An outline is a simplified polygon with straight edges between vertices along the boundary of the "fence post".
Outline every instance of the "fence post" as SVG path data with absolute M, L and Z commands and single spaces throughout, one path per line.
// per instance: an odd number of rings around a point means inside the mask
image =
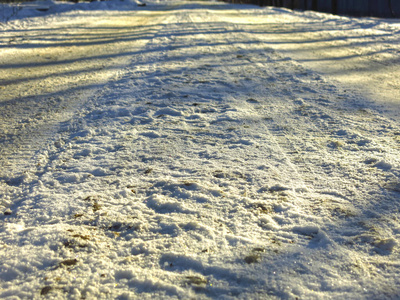
M 318 11 L 318 0 L 312 0 L 312 10 L 314 11 Z
M 338 10 L 337 9 L 337 0 L 332 0 L 331 3 L 331 10 L 332 14 L 337 14 Z
M 396 15 L 393 9 L 392 0 L 389 0 L 388 2 L 390 13 L 393 18 L 397 16 Z

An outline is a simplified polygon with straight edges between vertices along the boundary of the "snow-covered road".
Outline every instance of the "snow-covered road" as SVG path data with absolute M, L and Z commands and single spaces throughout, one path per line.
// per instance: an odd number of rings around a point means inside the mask
M 354 19 L 314 13 L 206 2 L 173 2 L 166 4 L 149 3 L 147 8 L 69 11 L 60 14 L 11 21 L 4 26 L 0 38 L 0 89 L 0 208 L 4 213 L 0 218 L 0 297 L 91 299 L 199 298 L 286 299 L 394 299 L 400 297 L 400 209 L 400 129 L 392 91 L 397 89 L 395 76 L 386 75 L 393 88 L 380 92 L 359 90 L 360 81 L 349 82 L 332 69 L 355 70 L 350 59 L 342 66 L 333 66 L 323 57 L 333 52 L 296 51 L 290 39 L 303 37 L 308 50 L 311 33 L 304 33 L 307 20 L 310 30 L 317 23 L 321 35 L 332 34 L 330 42 L 341 48 L 344 32 L 332 33 L 332 25 L 359 26 L 358 41 L 364 40 L 363 52 L 385 45 L 391 57 L 383 56 L 380 63 L 390 61 L 393 74 L 397 74 L 398 44 L 393 35 L 381 36 L 382 44 L 366 42 L 375 38 L 370 25 L 397 33 L 396 24 L 385 20 Z M 363 73 L 358 78 L 372 78 L 382 71 L 369 68 L 379 60 L 361 56 Z M 302 35 L 283 31 L 296 23 L 303 23 Z
M 0 139 L 2 143 L 0 165 L 6 173 L 19 173 L 27 166 L 27 162 L 59 128 L 60 123 L 71 118 L 72 114 L 83 105 L 90 96 L 107 82 L 113 79 L 124 66 L 132 60 L 132 56 L 141 51 L 143 47 L 161 27 L 160 20 L 164 19 L 166 15 L 155 12 L 114 12 L 108 14 L 104 11 L 96 11 L 80 15 L 74 11 L 63 15 L 51 15 L 44 19 L 15 22 L 10 25 L 1 37 L 2 52 L 0 57 L 1 99 Z

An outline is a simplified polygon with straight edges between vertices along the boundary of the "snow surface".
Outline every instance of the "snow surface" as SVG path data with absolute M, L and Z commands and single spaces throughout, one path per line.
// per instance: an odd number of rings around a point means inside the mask
M 76 5 L 51 2 L 46 12 L 28 8 L 9 15 L 13 8 L 3 4 L 0 44 L 0 211 L 0 298 L 131 299 L 159 298 L 284 299 L 395 299 L 400 297 L 400 210 L 400 146 L 399 109 L 393 95 L 398 92 L 399 24 L 396 20 L 347 18 L 312 12 L 295 12 L 285 9 L 230 5 L 211 2 L 148 2 L 146 8 L 131 2 L 111 1 Z M 373 78 L 366 87 L 365 78 Z

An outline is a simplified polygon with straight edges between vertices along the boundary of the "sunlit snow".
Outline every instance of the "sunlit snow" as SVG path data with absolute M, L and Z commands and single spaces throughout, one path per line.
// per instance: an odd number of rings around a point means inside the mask
M 400 138 L 398 88 L 400 48 L 398 20 L 340 17 L 327 14 L 212 2 L 149 2 L 109 1 L 78 4 L 46 2 L 40 11 L 33 7 L 17 8 L 0 3 L 0 27 L 0 298 L 111 299 L 395 299 L 400 297 L 400 209 Z

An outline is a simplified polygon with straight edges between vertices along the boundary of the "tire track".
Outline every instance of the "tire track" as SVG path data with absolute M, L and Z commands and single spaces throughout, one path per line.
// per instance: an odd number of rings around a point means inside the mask
M 280 180 L 295 192 L 288 197 L 296 208 L 283 214 L 287 219 L 282 224 L 282 229 L 289 224 L 303 223 L 316 224 L 318 229 L 313 233 L 323 232 L 337 249 L 355 259 L 355 263 L 363 267 L 373 263 L 374 267 L 368 271 L 371 276 L 379 276 L 379 261 L 385 261 L 384 256 L 390 254 L 397 255 L 397 240 L 396 235 L 398 223 L 394 221 L 399 210 L 397 206 L 399 179 L 399 159 L 400 155 L 397 136 L 400 128 L 397 123 L 382 116 L 373 104 L 366 102 L 358 95 L 325 81 L 320 75 L 305 69 L 294 61 L 265 46 L 263 42 L 239 25 L 223 22 L 227 32 L 224 36 L 208 36 L 209 40 L 223 44 L 230 48 L 226 53 L 236 53 L 236 59 L 248 61 L 240 72 L 244 78 L 246 72 L 251 79 L 239 82 L 247 92 L 233 97 L 238 107 L 248 98 L 252 100 L 253 108 L 248 108 L 249 114 L 263 120 L 257 123 L 258 131 L 274 144 L 272 148 L 278 152 L 274 159 L 283 158 L 282 164 L 277 170 L 280 174 Z M 219 24 L 218 12 L 206 12 L 192 20 L 195 23 Z M 309 229 L 303 228 L 293 230 L 301 235 L 309 235 Z M 278 223 L 281 218 L 278 213 L 273 216 Z M 361 251 L 360 243 L 365 245 Z M 379 256 L 369 255 L 376 252 Z M 309 241 L 302 241 L 306 246 Z M 248 132 L 254 136 L 258 133 Z M 345 262 L 351 264 L 351 259 Z
M 0 106 L 0 172 L 2 181 L 18 186 L 22 174 L 32 167 L 36 156 L 46 148 L 46 144 L 52 144 L 57 138 L 59 131 L 68 130 L 64 125 L 84 106 L 87 101 L 109 81 L 116 81 L 125 65 L 130 63 L 133 54 L 139 52 L 161 27 L 154 21 L 164 17 L 158 12 L 146 14 L 134 13 L 120 16 L 117 12 L 105 18 L 101 16 L 88 16 L 87 24 L 68 24 L 65 30 L 62 17 L 46 31 L 50 40 L 54 37 L 53 41 L 48 43 L 39 39 L 41 27 L 36 28 L 30 23 L 31 28 L 23 30 L 30 33 L 31 37 L 26 39 L 24 45 L 16 45 L 13 52 L 9 51 L 13 58 L 8 60 L 7 55 L 3 57 L 0 66 L 3 81 L 7 82 L 0 91 L 3 97 Z M 46 51 L 41 50 L 44 45 Z

